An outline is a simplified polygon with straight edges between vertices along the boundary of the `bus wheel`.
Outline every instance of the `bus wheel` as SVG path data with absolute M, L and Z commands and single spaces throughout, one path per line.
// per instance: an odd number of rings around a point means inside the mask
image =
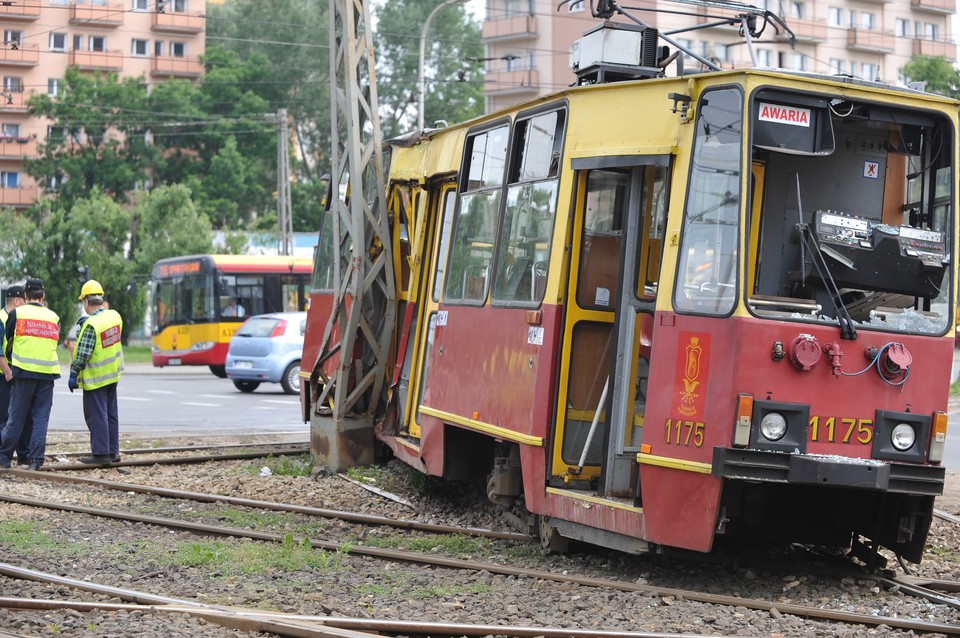
M 227 378 L 225 370 L 225 365 L 210 365 L 209 368 L 212 373 L 216 376 L 220 378 Z
M 538 515 L 536 518 L 536 526 L 541 546 L 550 553 L 563 553 L 567 551 L 569 546 L 569 540 L 561 535 L 556 528 L 550 524 L 548 517 Z
M 233 383 L 238 390 L 245 393 L 251 393 L 255 391 L 259 386 L 261 382 L 254 381 L 238 380 L 234 380 Z

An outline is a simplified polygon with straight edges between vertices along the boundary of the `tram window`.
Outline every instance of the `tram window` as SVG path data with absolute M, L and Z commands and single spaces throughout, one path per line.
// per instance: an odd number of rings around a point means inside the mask
M 442 216 L 440 240 L 437 255 L 437 262 L 433 293 L 433 301 L 439 301 L 446 268 L 450 238 L 454 216 L 453 212 L 456 199 L 456 193 L 453 189 L 445 191 L 442 209 Z
M 313 288 L 320 290 L 329 290 L 333 288 L 333 281 L 334 269 L 333 258 L 332 221 L 330 212 L 324 212 L 321 218 L 321 227 L 318 239 L 318 243 L 314 251 L 314 261 Z
M 739 225 L 742 119 L 742 95 L 737 89 L 718 89 L 704 94 L 698 112 L 697 129 L 684 216 L 674 303 L 678 310 L 709 314 L 727 314 L 732 311 L 736 300 L 737 248 Z
M 444 299 L 484 303 L 488 292 L 501 197 L 501 187 L 505 165 L 508 125 L 472 135 L 467 141 L 466 171 L 467 181 L 454 218 L 453 234 L 444 289 Z
M 583 308 L 597 308 L 610 310 L 618 297 L 618 263 L 621 247 L 622 225 L 630 191 L 629 173 L 601 170 L 595 170 L 590 173 L 587 180 L 586 205 L 577 288 L 577 304 Z
M 554 227 L 556 208 L 560 150 L 563 135 L 564 113 L 559 110 L 518 121 L 515 127 L 514 152 L 509 170 L 511 177 L 508 188 L 496 263 L 497 272 L 492 296 L 496 301 L 512 302 L 539 303 L 545 290 L 550 248 Z

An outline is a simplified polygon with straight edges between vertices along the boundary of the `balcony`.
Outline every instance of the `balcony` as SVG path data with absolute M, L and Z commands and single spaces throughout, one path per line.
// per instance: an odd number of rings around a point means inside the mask
M 26 102 L 32 96 L 22 92 L 9 92 L 5 91 L 0 94 L 0 113 L 7 114 L 22 113 L 26 113 L 28 108 Z
M 126 11 L 124 4 L 93 5 L 72 3 L 70 7 L 70 15 L 69 20 L 70 24 L 87 27 L 94 27 L 115 28 L 123 25 Z
M 119 50 L 103 51 L 83 51 L 71 50 L 68 55 L 68 64 L 77 67 L 82 70 L 95 70 L 118 71 L 122 70 L 123 64 L 123 52 Z
M 39 62 L 39 44 L 27 44 L 11 45 L 9 44 L 4 47 L 0 48 L 0 65 L 9 66 L 36 66 Z
M 539 92 L 539 73 L 537 69 L 522 69 L 513 71 L 487 71 L 484 77 L 484 83 L 489 93 L 500 96 L 505 95 L 518 95 L 535 94 Z
M 0 137 L 0 159 L 9 159 L 20 160 L 37 156 L 38 143 L 34 135 L 30 137 Z
M 825 20 L 791 18 L 787 21 L 787 25 L 794 34 L 798 42 L 827 42 L 827 26 Z M 780 42 L 789 41 L 789 34 L 782 32 L 775 35 L 775 39 Z
M 200 61 L 198 57 L 180 57 L 158 56 L 152 58 L 151 75 L 155 77 L 169 77 L 196 78 L 202 75 L 204 71 L 204 66 Z
M 0 187 L 0 207 L 25 208 L 31 206 L 38 200 L 40 195 L 39 188 L 35 186 L 21 186 L 19 187 Z
M 953 43 L 940 41 L 917 39 L 912 40 L 912 56 L 944 57 L 948 62 L 955 62 L 957 59 L 957 45 Z
M 892 31 L 884 30 L 875 30 L 855 28 L 847 29 L 847 48 L 851 50 L 870 52 L 892 53 L 894 51 L 896 38 Z
M 537 23 L 535 15 L 521 15 L 508 18 L 485 20 L 482 26 L 482 40 L 487 41 L 502 41 L 532 38 L 537 35 Z
M 203 32 L 205 27 L 205 20 L 203 12 L 188 13 L 184 12 L 154 12 L 152 16 L 152 30 L 160 32 L 187 34 L 194 34 Z
M 956 13 L 956 0 L 911 0 L 911 8 L 917 11 L 921 11 L 946 15 L 951 15 Z
M 20 0 L 10 5 L 12 6 L 0 6 L 0 20 L 22 20 L 29 21 L 36 20 L 40 17 L 41 7 L 41 0 Z

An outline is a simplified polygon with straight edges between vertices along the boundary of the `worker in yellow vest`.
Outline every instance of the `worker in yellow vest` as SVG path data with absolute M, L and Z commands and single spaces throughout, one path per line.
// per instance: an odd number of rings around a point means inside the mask
M 4 373 L 0 379 L 0 431 L 6 422 L 9 414 L 9 404 L 13 381 L 12 370 L 9 366 L 5 356 L 3 347 L 5 328 L 9 313 L 16 308 L 26 303 L 24 288 L 22 285 L 12 285 L 6 289 L 4 307 L 0 309 L 0 372 Z M 16 447 L 17 465 L 29 465 L 28 456 L 30 439 L 32 432 L 32 421 L 28 417 Z
M 30 470 L 39 470 L 44 463 L 46 438 L 53 398 L 54 382 L 61 375 L 57 348 L 59 341 L 59 316 L 44 306 L 45 292 L 43 280 L 31 278 L 24 283 L 26 304 L 10 311 L 4 331 L 5 354 L 11 368 L 14 381 L 11 394 L 8 419 L 0 435 L 0 468 L 10 468 L 12 456 L 28 418 L 32 418 L 33 428 L 28 454 Z
M 122 331 L 122 319 L 119 313 L 107 307 L 102 286 L 96 280 L 89 280 L 83 284 L 79 298 L 88 316 L 81 322 L 71 365 L 68 386 L 71 392 L 78 388 L 83 389 L 84 416 L 90 435 L 92 456 L 79 458 L 81 463 L 104 465 L 120 461 L 117 386 L 121 375 L 122 359 L 121 335 Z

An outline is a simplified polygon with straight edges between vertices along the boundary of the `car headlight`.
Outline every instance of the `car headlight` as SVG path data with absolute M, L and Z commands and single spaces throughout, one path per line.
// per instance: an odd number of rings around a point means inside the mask
M 916 434 L 914 429 L 911 425 L 904 423 L 900 423 L 891 431 L 891 443 L 898 451 L 905 451 L 911 448 L 915 444 Z
M 211 341 L 204 342 L 199 342 L 192 345 L 190 349 L 192 351 L 198 351 L 207 350 L 213 348 L 215 344 Z
M 785 434 L 787 430 L 787 422 L 782 414 L 775 412 L 770 412 L 763 417 L 760 424 L 760 431 L 763 436 L 770 441 L 776 441 L 782 438 Z

